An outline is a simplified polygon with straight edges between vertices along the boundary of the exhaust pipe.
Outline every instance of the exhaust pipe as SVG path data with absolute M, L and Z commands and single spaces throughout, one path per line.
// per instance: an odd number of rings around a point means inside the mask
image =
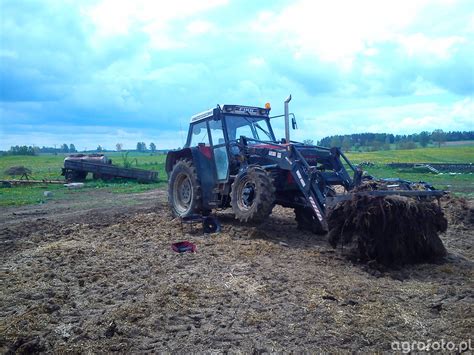
M 284 108 L 285 126 L 285 137 L 286 143 L 290 143 L 290 139 L 289 120 L 289 105 L 288 105 L 292 98 L 290 93 L 290 95 L 284 102 Z

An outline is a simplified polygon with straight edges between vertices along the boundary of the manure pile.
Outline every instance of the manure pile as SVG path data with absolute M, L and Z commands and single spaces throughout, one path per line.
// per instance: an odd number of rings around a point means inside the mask
M 406 197 L 399 196 L 381 197 L 362 195 L 355 195 L 352 199 L 338 204 L 328 215 L 329 231 L 329 242 L 333 247 L 342 246 L 352 260 L 364 262 L 375 262 L 387 266 L 392 266 L 434 261 L 446 255 L 446 250 L 438 234 L 447 231 L 447 221 L 440 207 L 435 203 L 428 201 L 421 201 Z

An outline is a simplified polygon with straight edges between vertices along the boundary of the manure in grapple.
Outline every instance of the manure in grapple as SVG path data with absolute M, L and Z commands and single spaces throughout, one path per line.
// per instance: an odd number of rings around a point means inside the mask
M 351 259 L 363 262 L 375 261 L 382 265 L 391 266 L 424 262 L 433 262 L 445 256 L 447 252 L 438 234 L 447 230 L 447 221 L 440 207 L 434 202 L 399 196 L 382 197 L 378 196 L 356 195 L 350 200 L 340 202 L 328 215 L 329 233 L 329 242 L 335 248 L 339 245 L 346 249 L 347 254 Z

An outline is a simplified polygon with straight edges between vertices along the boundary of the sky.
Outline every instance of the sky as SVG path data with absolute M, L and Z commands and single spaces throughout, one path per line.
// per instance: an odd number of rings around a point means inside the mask
M 177 148 L 184 144 L 191 115 L 222 104 L 238 104 L 263 107 L 266 102 L 271 102 L 273 115 L 283 114 L 283 102 L 291 93 L 290 111 L 296 115 L 299 129 L 291 132 L 293 140 L 319 139 L 329 135 L 368 132 L 404 134 L 436 129 L 451 130 L 474 130 L 474 0 L 400 0 L 396 1 L 364 0 L 353 1 L 331 0 L 256 1 L 244 0 L 102 0 L 98 1 L 84 0 L 0 0 L 0 150 L 15 145 L 51 146 L 74 143 L 77 149 L 95 149 L 99 144 L 108 149 L 114 149 L 117 142 L 132 150 L 138 141 L 154 142 L 159 149 Z M 274 123 L 279 138 L 283 137 L 283 121 L 275 118 Z

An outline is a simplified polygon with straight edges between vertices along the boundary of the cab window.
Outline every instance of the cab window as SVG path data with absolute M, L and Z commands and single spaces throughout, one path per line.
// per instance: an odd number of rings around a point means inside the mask
M 258 138 L 250 125 L 242 125 L 244 126 L 236 127 L 236 138 L 240 138 L 240 136 L 244 136 L 250 138 L 254 138 L 258 139 Z
M 267 141 L 276 141 L 272 133 L 268 120 L 262 117 L 230 116 L 226 116 L 227 128 L 228 134 L 230 140 L 238 139 L 242 136 L 253 139 Z
M 212 142 L 213 146 L 219 145 L 225 143 L 224 133 L 221 120 L 216 120 L 218 121 L 211 120 L 213 121 L 209 121 L 209 127 L 211 134 Z
M 206 145 L 210 145 L 207 127 L 207 121 L 203 121 L 192 125 L 192 128 L 190 144 L 191 147 L 197 146 L 198 144 L 203 143 Z

